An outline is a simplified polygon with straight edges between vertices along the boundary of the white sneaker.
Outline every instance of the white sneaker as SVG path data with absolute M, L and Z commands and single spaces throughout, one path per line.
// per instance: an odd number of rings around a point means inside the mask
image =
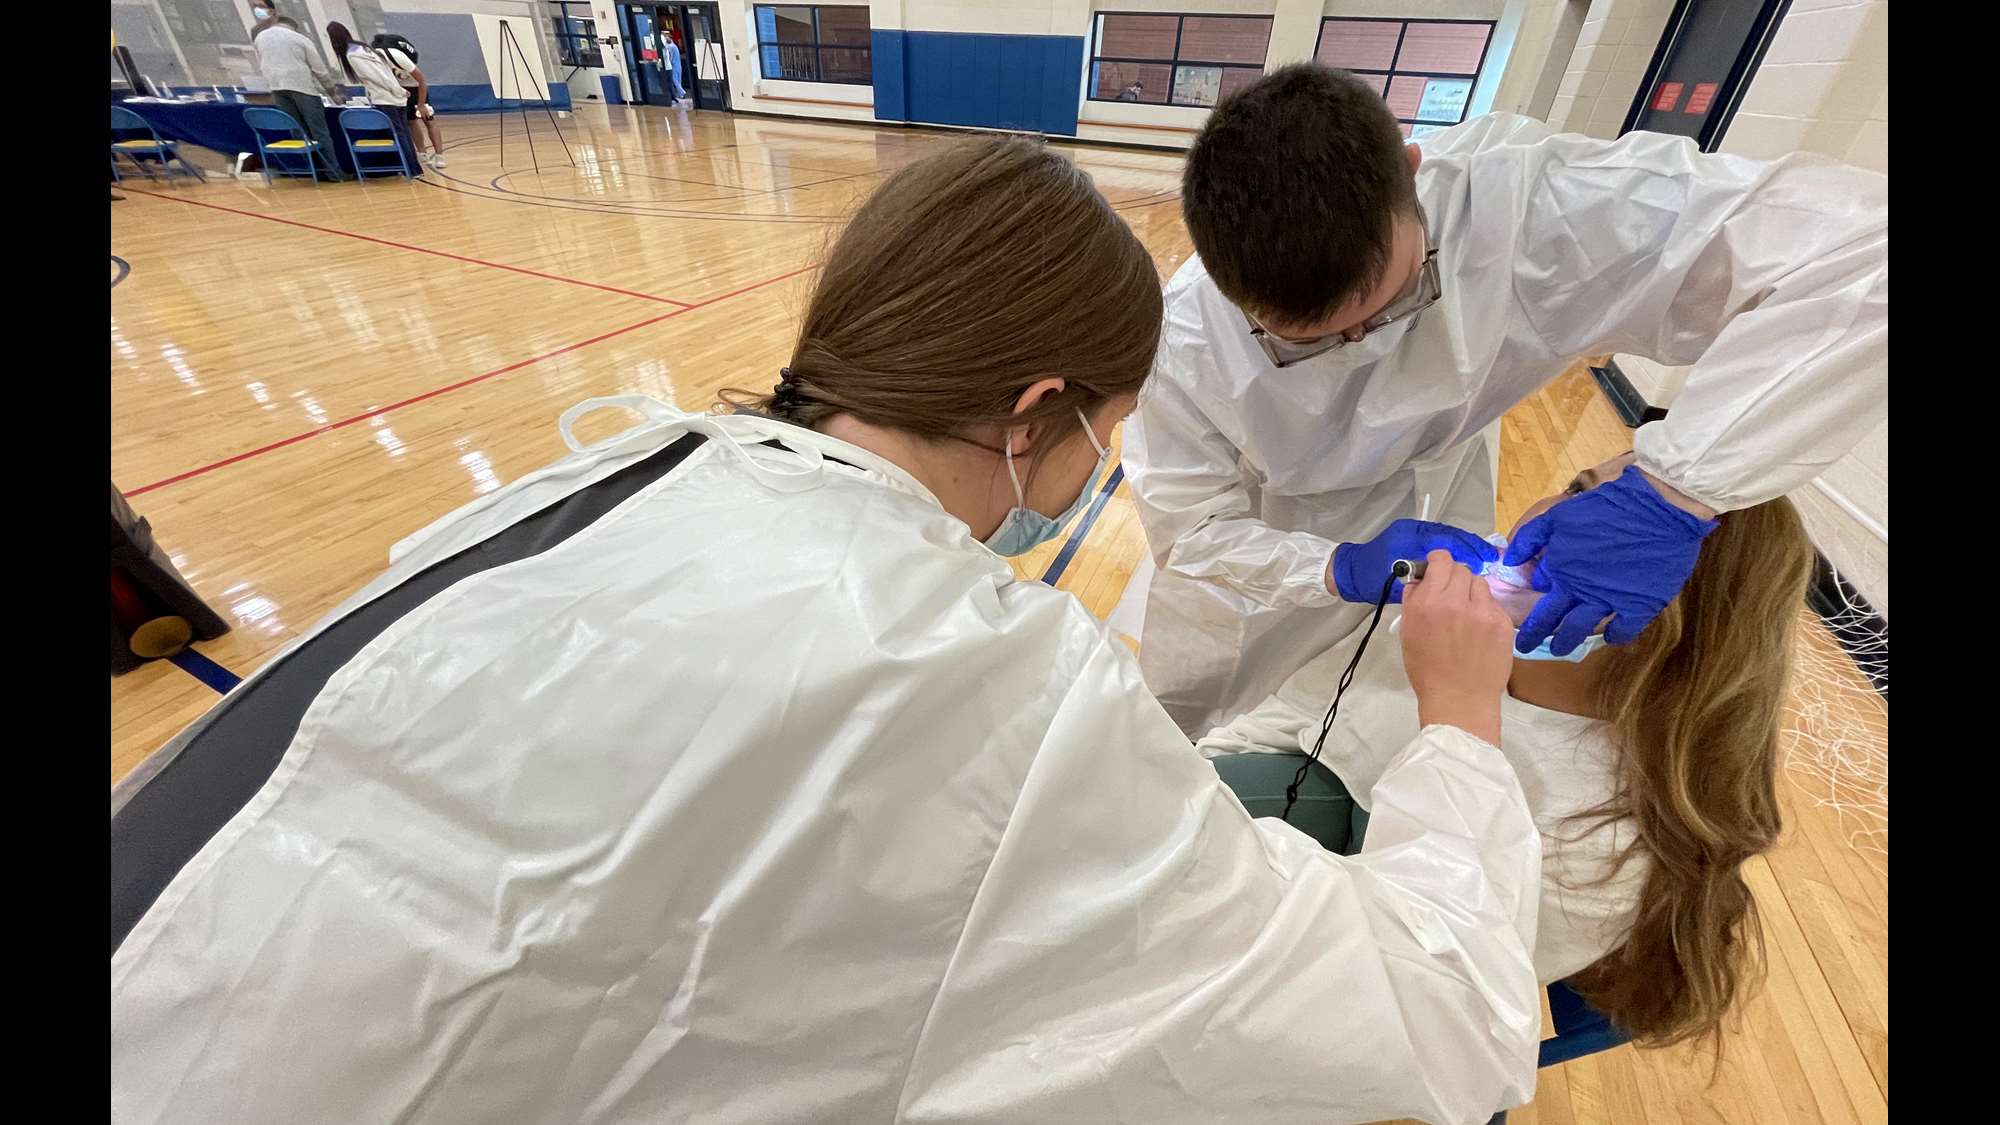
M 442 151 L 433 154 L 431 165 L 434 168 L 441 170 L 447 166 L 447 158 Z

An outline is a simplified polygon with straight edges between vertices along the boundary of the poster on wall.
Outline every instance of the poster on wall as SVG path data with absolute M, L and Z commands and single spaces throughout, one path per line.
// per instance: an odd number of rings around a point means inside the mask
M 1175 70 L 1171 102 L 1177 105 L 1206 107 L 1214 105 L 1219 97 L 1222 71 L 1220 67 L 1198 67 L 1182 66 Z
M 1473 79 L 1447 79 L 1431 78 L 1425 84 L 1415 117 L 1429 121 L 1443 121 L 1456 122 L 1462 120 L 1473 85 Z

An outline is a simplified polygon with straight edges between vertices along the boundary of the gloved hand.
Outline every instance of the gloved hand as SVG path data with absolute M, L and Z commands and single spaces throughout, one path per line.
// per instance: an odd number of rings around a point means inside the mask
M 1335 591 L 1345 601 L 1374 605 L 1379 599 L 1392 564 L 1399 559 L 1421 561 L 1433 550 L 1447 550 L 1453 559 L 1477 572 L 1483 564 L 1496 560 L 1498 549 L 1471 532 L 1447 524 L 1400 518 L 1366 543 L 1342 543 L 1337 546 L 1329 567 Z M 1395 581 L 1388 601 L 1401 603 L 1404 583 Z
M 1557 504 L 1522 527 L 1509 544 L 1503 563 L 1514 567 L 1536 558 L 1530 581 L 1543 594 L 1516 634 L 1516 651 L 1531 652 L 1546 638 L 1557 655 L 1570 653 L 1608 616 L 1605 639 L 1609 644 L 1631 643 L 1680 591 L 1698 560 L 1701 540 L 1718 526 L 1666 502 L 1636 466 L 1627 466 L 1618 478 Z

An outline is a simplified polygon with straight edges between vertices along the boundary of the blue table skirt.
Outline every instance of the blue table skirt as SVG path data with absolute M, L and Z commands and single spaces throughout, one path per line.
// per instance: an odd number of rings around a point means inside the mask
M 232 159 L 239 152 L 257 153 L 254 132 L 243 122 L 243 112 L 250 105 L 230 102 L 146 103 L 120 103 L 139 114 L 166 140 L 178 141 L 210 149 Z M 349 106 L 325 108 L 329 131 L 334 141 L 335 157 L 345 171 L 352 173 L 354 168 L 339 127 L 339 117 Z M 414 173 L 422 172 L 417 155 L 406 136 L 404 140 L 405 154 Z M 396 107 L 377 107 L 392 115 L 403 111 Z

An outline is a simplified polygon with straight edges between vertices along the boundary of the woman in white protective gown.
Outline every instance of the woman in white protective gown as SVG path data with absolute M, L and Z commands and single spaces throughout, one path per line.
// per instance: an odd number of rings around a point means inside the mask
M 1155 263 L 1081 170 L 1037 142 L 969 141 L 900 169 L 861 208 L 824 264 L 780 384 L 746 411 L 698 415 L 630 397 L 643 422 L 456 512 L 399 546 L 390 570 L 275 662 L 285 667 L 402 592 L 470 566 L 352 648 L 277 737 L 272 773 L 161 885 L 112 953 L 112 1112 L 118 1122 L 1360 1122 L 1399 1117 L 1473 1123 L 1531 1096 L 1540 1028 L 1534 950 L 1540 842 L 1513 769 L 1496 748 L 1512 627 L 1484 587 L 1442 555 L 1407 601 L 1400 638 L 1425 722 L 1380 769 L 1370 849 L 1342 857 L 1276 820 L 1254 820 L 1145 689 L 1131 654 L 1069 594 L 1015 577 L 1004 557 L 1046 540 L 1102 481 L 1114 432 L 1151 368 L 1162 310 Z M 533 551 L 479 565 L 509 534 L 619 480 L 630 490 Z M 191 727 L 148 772 L 157 788 L 201 758 L 203 734 Z M 662 456 L 672 467 L 636 487 L 629 474 Z M 269 669 L 231 693 L 253 701 Z

